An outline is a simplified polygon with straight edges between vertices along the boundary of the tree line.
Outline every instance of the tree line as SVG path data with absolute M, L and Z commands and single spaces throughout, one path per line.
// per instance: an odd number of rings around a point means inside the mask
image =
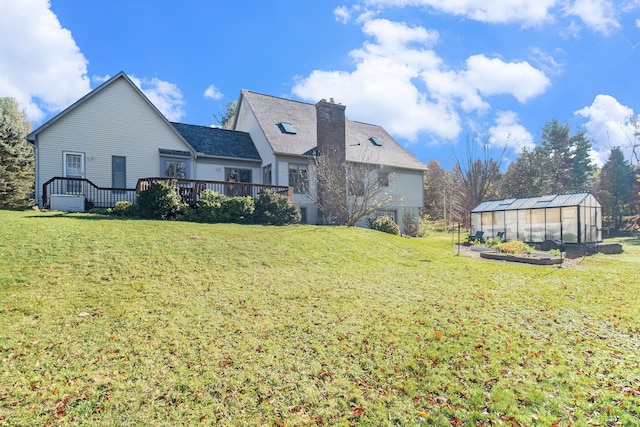
M 506 148 L 496 151 L 486 138 L 467 138 L 464 155 L 455 155 L 453 171 L 446 170 L 436 161 L 430 161 L 425 178 L 425 211 L 432 219 L 443 221 L 446 228 L 458 223 L 468 224 L 470 211 L 483 201 L 516 198 L 525 198 L 553 194 L 592 192 L 602 205 L 604 226 L 619 229 L 623 227 L 625 216 L 638 215 L 640 208 L 640 163 L 633 164 L 625 158 L 622 147 L 612 147 L 608 159 L 599 169 L 591 158 L 592 143 L 583 131 L 572 133 L 569 125 L 554 119 L 544 125 L 540 140 L 533 148 L 523 149 L 503 173 L 503 166 L 509 157 Z M 629 141 L 634 142 L 638 132 Z

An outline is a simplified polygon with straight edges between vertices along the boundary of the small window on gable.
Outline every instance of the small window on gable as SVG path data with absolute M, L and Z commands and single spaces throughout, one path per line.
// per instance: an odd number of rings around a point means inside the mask
M 370 136 L 369 141 L 375 146 L 381 147 L 383 145 L 381 141 L 377 138 L 375 137 L 371 137 Z
M 297 132 L 294 126 L 290 123 L 285 122 L 281 122 L 277 125 L 280 127 L 281 132 L 289 134 L 296 134 Z

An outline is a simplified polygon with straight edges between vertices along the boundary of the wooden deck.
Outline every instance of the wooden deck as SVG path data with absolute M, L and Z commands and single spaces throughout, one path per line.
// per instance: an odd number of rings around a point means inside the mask
M 288 186 L 278 186 L 247 183 L 178 179 L 156 177 L 139 179 L 135 188 L 123 189 L 100 187 L 85 178 L 54 177 L 42 185 L 42 208 L 51 208 L 51 196 L 62 195 L 72 195 L 84 197 L 85 210 L 96 208 L 113 208 L 118 201 L 135 202 L 137 194 L 147 189 L 152 182 L 159 181 L 170 181 L 175 182 L 177 192 L 184 202 L 192 206 L 196 204 L 202 191 L 208 189 L 230 197 L 241 196 L 249 196 L 256 198 L 262 191 L 271 190 L 278 194 L 286 195 L 293 203 L 293 189 Z
M 146 190 L 152 182 L 163 181 L 170 181 L 175 182 L 177 193 L 182 197 L 182 201 L 192 206 L 196 204 L 199 199 L 200 193 L 204 190 L 211 190 L 229 197 L 244 196 L 249 196 L 255 199 L 261 193 L 266 190 L 270 190 L 278 194 L 284 195 L 293 203 L 293 191 L 292 187 L 286 186 L 278 186 L 249 183 L 218 181 L 195 180 L 183 179 L 161 178 L 156 177 L 154 178 L 145 178 L 139 179 L 136 188 L 137 193 Z

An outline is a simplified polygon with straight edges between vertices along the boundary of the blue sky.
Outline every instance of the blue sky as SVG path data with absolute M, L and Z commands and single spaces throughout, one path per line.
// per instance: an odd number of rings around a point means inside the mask
M 513 158 L 521 148 L 539 141 L 543 124 L 553 118 L 570 125 L 573 132 L 585 130 L 594 145 L 594 159 L 601 164 L 612 146 L 628 147 L 635 139 L 632 121 L 640 111 L 640 0 L 341 0 L 303 1 L 112 0 L 108 2 L 68 0 L 0 0 L 0 96 L 14 96 L 37 126 L 119 71 L 124 70 L 170 120 L 203 125 L 215 124 L 214 116 L 243 89 L 314 103 L 323 98 L 332 98 L 345 105 L 349 119 L 382 125 L 401 143 L 426 163 L 433 159 L 450 168 L 454 150 L 462 151 L 468 137 L 488 140 L 494 147 L 510 146 Z

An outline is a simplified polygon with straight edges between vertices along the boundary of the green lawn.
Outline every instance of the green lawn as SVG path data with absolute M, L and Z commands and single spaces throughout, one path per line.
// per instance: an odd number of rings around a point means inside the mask
M 146 426 L 210 425 L 243 426 L 363 425 L 574 426 L 640 426 L 640 240 L 624 240 L 624 255 L 594 255 L 573 266 L 541 267 L 454 256 L 451 235 L 435 234 L 415 240 L 363 229 L 304 226 L 275 227 L 203 224 L 115 219 L 95 215 L 0 211 L 0 425 L 22 426 L 51 425 Z

